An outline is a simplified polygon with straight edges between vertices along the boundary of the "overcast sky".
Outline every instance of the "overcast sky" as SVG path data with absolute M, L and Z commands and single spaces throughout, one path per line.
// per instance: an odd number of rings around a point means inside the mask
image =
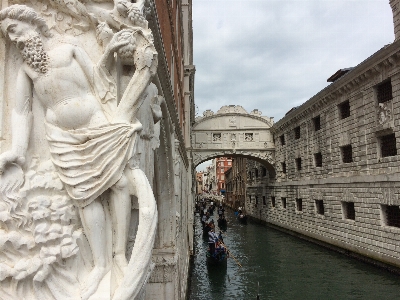
M 274 117 L 277 122 L 290 109 L 303 103 L 329 84 L 326 80 L 339 69 L 355 66 L 387 44 L 394 41 L 392 12 L 388 0 L 208 0 L 193 0 L 194 62 L 196 67 L 195 82 L 195 101 L 198 116 L 205 110 L 210 109 L 216 112 L 221 106 L 230 104 L 241 105 L 248 111 L 258 108 L 265 116 Z
M 289 109 L 306 101 L 328 84 L 326 80 L 339 69 L 355 66 L 387 44 L 393 42 L 394 38 L 392 16 L 389 0 L 296 0 L 292 1 L 282 0 L 193 0 L 194 62 L 196 67 L 195 84 L 195 100 L 200 116 L 205 109 L 218 110 L 222 105 L 239 104 L 249 111 L 258 108 L 266 115 L 278 121 Z

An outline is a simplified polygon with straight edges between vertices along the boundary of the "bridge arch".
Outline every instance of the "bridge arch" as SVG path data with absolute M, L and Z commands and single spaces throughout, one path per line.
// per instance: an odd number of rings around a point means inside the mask
M 230 105 L 224 106 L 216 113 L 208 110 L 203 113 L 203 117 L 198 117 L 192 128 L 191 150 L 194 167 L 205 161 L 218 157 L 245 157 L 259 162 L 266 167 L 271 177 L 275 177 L 275 148 L 273 136 L 270 130 L 273 124 L 273 118 L 262 116 L 262 112 L 256 109 L 249 113 L 241 106 Z

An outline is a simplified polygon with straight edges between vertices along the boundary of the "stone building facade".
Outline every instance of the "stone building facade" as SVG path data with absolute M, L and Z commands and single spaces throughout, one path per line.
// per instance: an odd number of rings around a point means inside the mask
M 367 258 L 400 268 L 400 193 L 400 61 L 399 20 L 399 1 L 389 1 L 393 8 L 396 40 L 392 44 L 387 45 L 355 67 L 336 74 L 331 78 L 334 82 L 300 106 L 292 110 L 271 128 L 276 148 L 275 155 L 276 181 L 268 184 L 261 182 L 254 190 L 262 189 L 266 196 L 266 202 L 246 198 L 246 210 L 249 215 L 267 222 L 322 242 L 342 248 Z M 247 193 L 253 188 L 250 184 Z
M 236 157 L 232 159 L 232 168 L 228 169 L 225 173 L 226 183 L 226 190 L 225 203 L 231 207 L 244 207 L 245 205 L 246 190 L 247 174 L 247 159 L 242 157 Z

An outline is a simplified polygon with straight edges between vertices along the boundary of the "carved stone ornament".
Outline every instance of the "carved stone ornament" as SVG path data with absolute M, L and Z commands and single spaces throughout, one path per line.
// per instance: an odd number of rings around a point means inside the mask
M 152 80 L 156 72 L 158 63 L 152 35 L 144 15 L 144 0 L 131 1 L 53 1 L 28 1 L 3 8 L 0 12 L 0 20 L 6 51 L 1 51 L 2 75 L 5 105 L 2 114 L 11 125 L 3 127 L 3 146 L 0 158 L 0 299 L 63 300 L 143 299 L 147 281 L 154 265 L 151 261 L 157 222 L 157 208 L 151 185 L 154 175 L 154 151 L 159 145 L 161 106 L 164 102 Z
M 388 103 L 379 103 L 379 108 L 377 116 L 378 122 L 380 125 L 384 125 L 386 123 L 390 122 L 392 119 L 392 111 L 389 107 Z M 391 103 L 390 101 L 389 105 Z

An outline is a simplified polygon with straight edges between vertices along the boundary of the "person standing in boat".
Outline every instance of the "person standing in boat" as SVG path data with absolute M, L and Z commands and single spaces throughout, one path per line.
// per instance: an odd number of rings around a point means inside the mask
M 216 243 L 218 240 L 218 236 L 215 232 L 215 227 L 213 223 L 210 223 L 210 231 L 208 233 L 209 240 L 208 242 L 211 256 L 215 254 L 215 247 Z

